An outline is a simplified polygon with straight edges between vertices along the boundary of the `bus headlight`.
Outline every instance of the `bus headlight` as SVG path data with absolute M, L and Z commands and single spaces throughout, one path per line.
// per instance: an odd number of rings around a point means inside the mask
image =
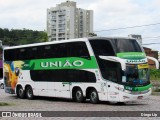
M 131 91 L 123 89 L 125 88 L 116 87 L 114 87 L 120 91 L 125 92 L 130 94 L 131 92 Z
M 127 90 L 125 90 L 123 91 L 129 94 L 131 94 L 131 91 Z

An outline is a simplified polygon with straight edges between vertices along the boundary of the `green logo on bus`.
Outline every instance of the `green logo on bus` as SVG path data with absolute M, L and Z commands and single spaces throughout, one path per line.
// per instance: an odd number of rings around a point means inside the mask
M 141 60 L 127 60 L 127 63 L 143 63 L 148 62 L 144 59 L 139 59 Z
M 31 60 L 27 61 L 23 61 L 22 69 L 25 70 L 43 70 L 41 69 L 45 70 L 58 69 L 96 69 L 98 68 L 95 58 L 91 56 L 91 59 L 87 59 L 75 57 L 61 58 L 53 58 L 43 59 Z
M 64 61 L 47 62 L 41 62 L 41 66 L 42 68 L 55 67 L 80 67 L 84 65 L 84 62 L 80 60 L 71 61 L 67 60 L 63 62 Z
M 144 59 L 145 57 L 145 53 L 141 52 L 123 52 L 121 53 L 117 53 L 117 57 L 119 57 L 125 59 Z

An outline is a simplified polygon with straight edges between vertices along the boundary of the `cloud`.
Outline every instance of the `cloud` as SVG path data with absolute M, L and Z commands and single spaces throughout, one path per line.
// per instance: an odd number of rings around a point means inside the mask
M 97 1 L 91 3 L 88 8 L 94 10 L 94 25 L 95 31 L 104 30 L 114 29 L 119 28 L 123 28 L 127 27 L 145 25 L 155 23 L 159 23 L 160 19 L 160 1 L 158 0 L 151 0 L 153 1 L 147 0 L 140 0 L 142 1 L 136 0 L 95 0 Z M 159 36 L 160 34 L 160 24 L 159 24 L 152 26 L 142 27 L 123 29 L 109 31 L 105 31 L 97 32 L 98 35 L 103 36 L 126 36 L 126 37 L 130 34 L 138 34 L 143 36 L 141 37 L 146 37 Z M 159 39 L 154 40 L 144 39 L 144 43 L 156 42 L 160 41 Z M 160 47 L 156 47 L 159 45 L 151 45 L 151 47 L 155 46 L 154 50 L 155 49 L 156 49 L 160 51 Z
M 1 20 L 0 27 L 4 28 L 15 29 L 20 29 L 24 28 L 36 30 L 42 30 L 46 29 L 46 16 L 47 8 L 52 6 L 51 4 L 52 2 L 54 7 L 57 2 L 58 4 L 58 0 L 47 0 L 47 3 L 46 0 L 26 0 L 0 0 L 0 18 Z
M 117 28 L 123 28 L 133 26 L 145 25 L 147 24 L 158 23 L 160 20 L 160 10 L 160 1 L 158 0 L 154 0 L 146 2 L 143 1 L 139 2 L 136 0 L 98 0 L 93 3 L 90 4 L 88 8 L 94 10 L 94 25 L 95 31 L 100 30 L 105 30 Z M 116 35 L 116 34 L 124 36 L 125 35 L 126 36 L 129 34 L 141 34 L 145 36 L 148 35 L 155 36 L 156 34 L 160 34 L 159 30 L 158 30 L 160 26 L 160 25 L 155 26 L 143 27 L 128 29 L 122 29 L 115 31 L 109 31 L 99 33 L 102 35 L 107 35 L 105 34 L 112 35 Z
M 153 15 L 151 12 L 144 9 L 145 7 L 144 5 L 143 7 L 137 3 L 130 2 L 132 1 L 130 0 L 100 0 L 102 1 L 97 0 L 96 2 L 91 4 L 89 7 L 89 9 L 94 9 L 94 19 L 96 23 L 101 23 L 100 25 L 98 24 L 96 28 L 102 29 L 102 27 L 107 28 L 117 28 L 121 27 L 130 26 L 141 25 L 151 23 L 156 21 L 151 20 L 154 19 L 150 16 Z M 158 19 L 157 21 L 159 21 Z M 99 22 L 100 21 L 102 22 Z
M 128 26 L 141 25 L 150 23 L 154 23 L 156 19 L 152 19 L 156 16 L 158 18 L 157 12 L 160 8 L 156 7 L 159 2 L 158 0 L 152 0 L 152 6 L 149 5 L 145 3 L 140 4 L 137 2 L 133 2 L 133 0 L 82 0 L 76 0 L 77 4 L 77 6 L 82 8 L 85 9 L 89 9 L 94 10 L 94 26 L 95 30 L 99 30 L 106 29 L 123 27 Z M 40 29 L 45 29 L 46 27 L 46 12 L 47 8 L 53 7 L 60 3 L 66 1 L 64 0 L 33 0 L 0 0 L 0 9 L 1 21 L 5 23 L 1 25 L 6 26 L 16 27 L 16 25 L 21 26 L 22 23 L 25 27 L 29 26 L 34 26 L 31 28 Z M 149 10 L 153 9 L 157 8 L 156 11 L 152 10 L 152 12 L 148 11 Z M 142 7 L 142 4 L 146 5 Z M 39 26 L 35 26 L 38 25 L 39 23 Z M 159 21 L 159 19 L 156 20 Z
M 78 3 L 77 4 L 78 9 L 79 8 L 88 9 L 94 10 L 94 31 L 101 30 L 105 30 L 119 28 L 130 27 L 128 26 L 144 25 L 154 23 L 158 23 L 160 20 L 160 0 L 86 0 L 73 0 Z M 7 28 L 12 29 L 12 28 L 16 29 L 20 29 L 24 28 L 36 30 L 42 30 L 46 29 L 46 18 L 47 8 L 49 8 L 53 7 L 62 2 L 64 2 L 67 0 L 0 0 L 0 21 L 1 19 L 0 26 L 2 28 Z M 97 32 L 98 35 L 103 36 L 126 36 L 129 34 L 141 34 L 143 38 L 144 37 L 149 36 L 158 36 L 160 35 L 160 24 L 158 25 L 138 28 L 126 29 L 122 29 L 114 31 L 111 31 Z

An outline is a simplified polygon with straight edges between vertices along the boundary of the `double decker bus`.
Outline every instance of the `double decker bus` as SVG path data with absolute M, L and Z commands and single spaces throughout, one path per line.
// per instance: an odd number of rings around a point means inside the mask
M 84 38 L 51 42 L 40 43 L 25 45 L 4 48 L 4 66 L 5 92 L 13 94 L 17 94 L 18 98 L 23 98 L 32 99 L 36 96 L 43 96 L 54 97 L 67 98 L 72 99 L 78 102 L 82 102 L 89 98 L 91 103 L 98 103 L 98 101 L 107 101 L 122 102 L 133 101 L 147 98 L 151 93 L 151 86 L 149 78 L 149 68 L 147 58 L 142 47 L 135 39 L 125 38 L 120 38 L 95 37 L 91 38 Z

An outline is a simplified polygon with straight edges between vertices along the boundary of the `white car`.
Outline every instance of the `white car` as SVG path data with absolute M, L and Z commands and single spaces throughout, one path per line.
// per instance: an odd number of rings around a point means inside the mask
M 0 88 L 3 89 L 4 89 L 4 80 L 2 79 L 0 79 Z

